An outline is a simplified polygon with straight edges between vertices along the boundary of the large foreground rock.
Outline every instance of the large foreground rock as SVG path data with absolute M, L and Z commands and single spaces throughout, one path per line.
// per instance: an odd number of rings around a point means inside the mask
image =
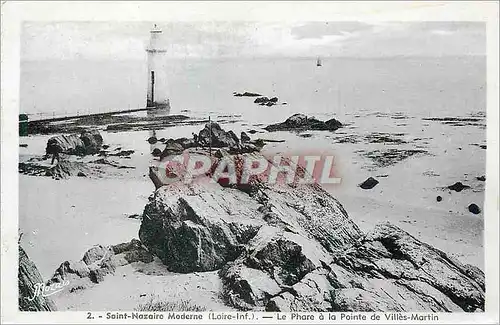
M 335 119 L 331 119 L 326 121 L 321 121 L 313 117 L 308 117 L 303 114 L 295 114 L 290 117 L 284 122 L 270 125 L 264 128 L 268 131 L 291 131 L 295 130 L 299 131 L 312 130 L 321 130 L 334 131 L 342 127 L 342 123 Z
M 18 281 L 18 290 L 19 294 L 18 298 L 19 308 L 20 311 L 55 311 L 56 307 L 50 297 L 44 297 L 44 295 L 40 294 L 38 287 L 44 282 L 36 266 L 29 258 L 22 247 L 19 244 L 19 258 Z
M 266 185 L 257 179 L 250 189 L 240 186 L 223 186 L 201 178 L 191 184 L 175 183 L 158 187 L 145 208 L 139 235 L 141 240 L 150 252 L 158 256 L 171 271 L 183 273 L 218 270 L 223 284 L 222 296 L 228 305 L 241 310 L 296 311 L 464 311 L 471 312 L 484 310 L 484 274 L 476 267 L 465 265 L 415 238 L 399 228 L 389 224 L 378 225 L 372 232 L 365 235 L 351 219 L 338 201 L 318 185 Z
M 177 272 L 210 271 L 222 268 L 228 261 L 233 261 L 245 251 L 250 239 L 254 238 L 262 227 L 270 225 L 277 229 L 287 229 L 299 233 L 305 238 L 310 238 L 322 243 L 325 250 L 332 252 L 362 235 L 356 224 L 348 218 L 342 207 L 335 199 L 319 188 L 313 190 L 309 187 L 293 188 L 287 185 L 280 187 L 263 187 L 258 189 L 256 193 L 250 195 L 238 189 L 202 181 L 188 185 L 178 183 L 161 187 L 155 192 L 145 209 L 139 234 L 141 241 L 173 271 Z

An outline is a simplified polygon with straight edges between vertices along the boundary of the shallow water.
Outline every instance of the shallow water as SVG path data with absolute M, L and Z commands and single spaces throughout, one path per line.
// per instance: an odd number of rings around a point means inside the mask
M 202 60 L 172 60 L 168 62 L 168 90 L 174 115 L 188 110 L 187 115 L 198 116 L 241 115 L 244 121 L 269 123 L 278 121 L 299 111 L 319 116 L 336 116 L 343 120 L 346 114 L 354 114 L 362 112 L 401 112 L 421 116 L 447 116 L 464 115 L 470 112 L 485 111 L 486 57 L 463 57 L 409 57 L 366 59 L 344 58 L 324 58 L 322 67 L 317 67 L 313 58 L 306 58 Z M 72 61 L 26 61 L 21 64 L 21 113 L 68 114 L 98 112 L 145 106 L 147 76 L 145 61 L 95 61 L 76 60 Z M 242 92 L 246 91 L 257 92 L 269 97 L 277 96 L 280 102 L 288 104 L 271 107 L 261 107 L 253 103 L 254 98 L 233 97 L 233 91 Z

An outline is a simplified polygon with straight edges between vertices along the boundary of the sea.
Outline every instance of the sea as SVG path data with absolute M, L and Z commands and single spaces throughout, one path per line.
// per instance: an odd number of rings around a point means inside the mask
M 458 57 L 394 57 L 372 58 L 322 58 L 322 66 L 316 66 L 316 58 L 274 58 L 170 59 L 166 65 L 172 114 L 205 117 L 235 116 L 251 123 L 268 123 L 280 121 L 294 113 L 305 113 L 319 117 L 330 116 L 342 119 L 347 115 L 365 112 L 397 113 L 424 117 L 463 116 L 473 113 L 486 111 L 486 56 L 462 56 Z M 50 116 L 70 115 L 103 112 L 131 108 L 145 107 L 147 82 L 147 60 L 126 61 L 108 60 L 81 60 L 68 60 L 21 61 L 20 112 L 29 114 L 31 119 Z M 279 97 L 278 105 L 271 107 L 255 105 L 252 98 L 233 97 L 233 92 L 257 92 L 268 97 Z

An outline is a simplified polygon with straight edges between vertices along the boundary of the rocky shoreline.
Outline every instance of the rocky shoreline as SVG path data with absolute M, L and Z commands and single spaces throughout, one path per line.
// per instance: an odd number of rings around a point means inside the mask
M 64 261 L 46 285 L 72 280 L 69 295 L 93 289 L 115 275 L 120 268 L 138 264 L 162 263 L 171 272 L 186 274 L 201 272 L 215 272 L 222 285 L 219 293 L 227 307 L 239 310 L 270 311 L 484 311 L 484 273 L 475 266 L 463 264 L 442 251 L 422 242 L 393 224 L 385 223 L 376 226 L 372 231 L 364 232 L 350 217 L 340 202 L 318 185 L 279 184 L 271 186 L 256 179 L 248 186 L 228 186 L 224 184 L 209 182 L 210 175 L 201 175 L 195 183 L 185 184 L 179 182 L 167 185 L 160 182 L 157 170 L 150 170 L 150 177 L 156 188 L 140 217 L 139 240 L 108 246 L 97 245 L 86 252 L 80 261 Z M 158 156 L 159 161 L 187 151 L 207 154 L 207 150 L 214 149 L 213 160 L 229 155 L 243 159 L 247 155 L 259 155 L 264 143 L 250 138 L 246 133 L 238 137 L 234 132 L 223 130 L 217 123 L 208 124 L 192 139 L 164 139 L 165 147 Z M 57 152 L 63 152 L 73 159 L 74 154 L 82 152 L 95 161 L 95 155 L 103 155 L 103 165 L 120 168 L 104 162 L 111 156 L 120 157 L 121 150 L 103 149 L 103 141 L 82 141 L 83 148 L 76 137 L 48 141 L 47 155 L 58 146 Z M 268 131 L 281 130 L 318 130 L 335 131 L 343 125 L 336 120 L 322 121 L 295 114 L 283 123 L 268 127 Z M 38 310 L 48 309 L 43 302 L 33 307 Z M 54 167 L 63 169 L 68 160 L 63 160 Z M 388 140 L 377 135 L 384 143 Z

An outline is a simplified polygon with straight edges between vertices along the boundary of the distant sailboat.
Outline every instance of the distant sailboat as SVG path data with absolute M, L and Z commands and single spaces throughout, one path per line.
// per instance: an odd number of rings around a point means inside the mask
M 315 64 L 319 67 L 322 66 L 322 63 L 320 58 L 318 56 L 317 60 L 317 64 Z

